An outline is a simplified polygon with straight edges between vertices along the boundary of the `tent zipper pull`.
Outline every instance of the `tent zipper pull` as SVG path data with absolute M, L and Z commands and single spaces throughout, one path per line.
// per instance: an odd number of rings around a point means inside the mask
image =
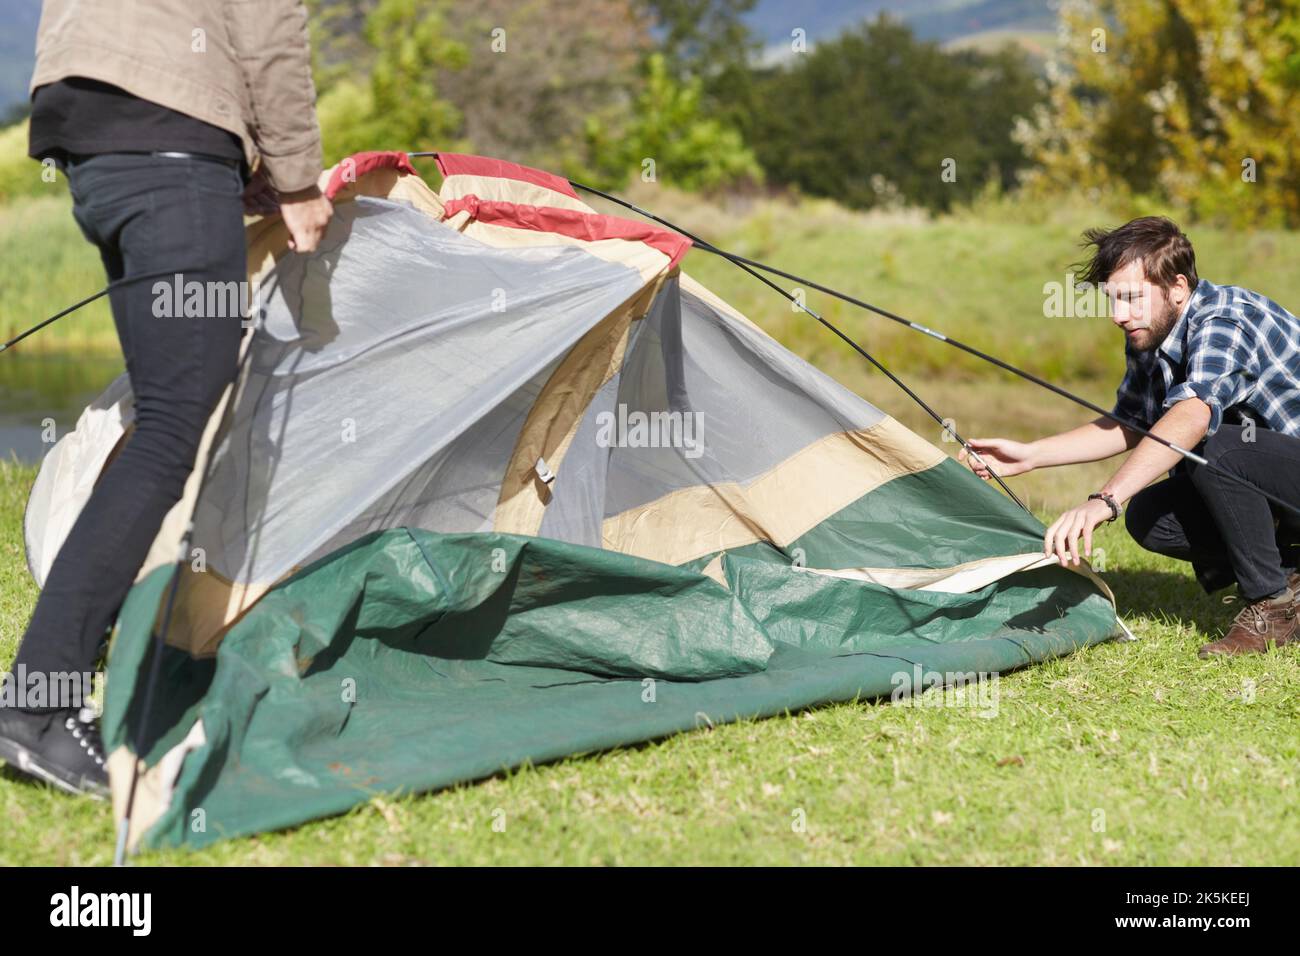
M 544 459 L 539 457 L 535 466 L 535 471 L 539 479 L 548 487 L 554 483 L 556 476 Z

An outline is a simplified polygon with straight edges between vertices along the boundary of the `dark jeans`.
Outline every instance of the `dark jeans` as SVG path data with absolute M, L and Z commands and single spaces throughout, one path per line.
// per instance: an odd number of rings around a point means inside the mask
M 1172 477 L 1144 489 L 1130 501 L 1126 514 L 1127 529 L 1143 548 L 1192 563 L 1198 579 L 1208 592 L 1237 583 L 1244 600 L 1252 601 L 1274 594 L 1286 586 L 1288 576 L 1296 567 L 1293 544 L 1300 542 L 1300 519 L 1271 505 L 1265 497 L 1198 465 L 1184 461 Z M 1199 450 L 1208 461 L 1287 502 L 1300 506 L 1300 439 L 1256 427 L 1253 442 L 1247 440 L 1243 426 L 1223 425 Z
M 143 279 L 110 292 L 112 311 L 135 398 L 135 431 L 107 468 L 53 563 L 15 662 L 32 672 L 82 673 L 92 670 L 100 647 L 167 513 L 181 496 L 210 414 L 236 371 L 242 328 L 240 315 L 186 317 L 185 312 L 157 317 L 155 283 L 174 280 Z M 221 164 L 195 159 L 104 153 L 69 164 L 67 172 L 74 201 L 74 215 L 86 238 L 98 247 L 110 280 L 171 269 L 187 282 L 244 282 L 247 273 L 239 171 Z

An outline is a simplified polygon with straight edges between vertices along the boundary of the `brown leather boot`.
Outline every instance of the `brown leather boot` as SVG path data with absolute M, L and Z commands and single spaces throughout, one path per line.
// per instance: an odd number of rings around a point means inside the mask
M 1277 598 L 1267 598 L 1254 602 L 1241 611 L 1224 637 L 1201 647 L 1197 655 L 1203 660 L 1215 655 L 1233 655 L 1267 652 L 1271 646 L 1278 647 L 1300 640 L 1300 623 L 1297 619 L 1299 601 L 1295 590 L 1289 590 Z

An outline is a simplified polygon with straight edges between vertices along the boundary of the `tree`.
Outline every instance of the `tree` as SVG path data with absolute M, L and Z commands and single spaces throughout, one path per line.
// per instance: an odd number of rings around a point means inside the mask
M 744 132 L 753 106 L 753 81 L 752 62 L 761 46 L 743 18 L 756 6 L 758 0 L 637 0 L 653 21 L 666 68 L 677 83 L 700 80 L 701 108 L 705 115 Z
M 1095 196 L 1112 189 L 1172 202 L 1194 216 L 1247 224 L 1300 225 L 1300 7 L 1300 0 L 1072 0 L 1063 7 L 1059 56 L 1049 66 L 1049 101 L 1018 134 L 1040 167 L 1029 183 L 1044 190 L 1085 188 Z
M 435 79 L 439 70 L 462 69 L 468 58 L 463 45 L 447 37 L 445 21 L 438 5 L 412 0 L 378 0 L 366 14 L 360 34 L 343 33 L 356 59 L 352 71 L 369 66 L 367 79 L 341 78 L 333 81 L 319 98 L 318 111 L 326 157 L 337 158 L 368 149 L 394 149 L 447 148 L 455 145 L 454 138 L 462 123 L 459 111 L 439 93 Z
M 469 52 L 469 67 L 462 71 L 444 71 L 438 79 L 442 90 L 460 109 L 464 118 L 463 132 L 476 151 L 550 169 L 564 169 L 579 163 L 585 149 L 585 128 L 589 116 L 610 124 L 627 113 L 641 83 L 640 65 L 652 46 L 648 20 L 632 0 L 570 0 L 559 5 L 551 0 L 482 0 L 459 14 L 448 30 Z
M 371 148 L 469 149 L 618 186 L 651 158 L 664 178 L 681 188 L 708 188 L 762 175 L 734 126 L 709 114 L 704 79 L 694 73 L 713 54 L 709 30 L 729 21 L 727 10 L 743 11 L 753 0 L 685 0 L 653 4 L 642 0 L 483 0 L 456 8 L 455 17 L 442 14 L 448 4 L 430 0 L 311 0 L 321 124 L 330 156 Z M 655 52 L 651 7 L 663 7 L 678 25 L 660 30 L 675 51 L 672 59 Z M 691 18 L 708 6 L 718 9 L 698 22 Z M 729 27 L 720 35 L 733 38 L 742 35 Z
M 748 180 L 760 180 L 763 172 L 737 130 L 701 113 L 702 82 L 697 79 L 678 82 L 671 76 L 664 55 L 655 52 L 646 61 L 644 86 L 636 99 L 625 122 L 611 128 L 593 118 L 588 123 L 589 160 L 586 167 L 579 172 L 611 188 L 623 185 L 634 172 L 649 180 L 664 182 L 683 190 L 715 189 Z
M 819 45 L 765 76 L 758 85 L 750 139 L 769 178 L 861 208 L 907 202 L 941 210 L 977 194 L 991 180 L 1010 186 L 1027 160 L 1022 149 L 1010 139 L 1016 116 L 1027 115 L 1040 98 L 1033 73 L 1023 53 L 1009 48 L 993 56 L 972 51 L 946 53 L 936 43 L 918 41 L 907 27 L 883 17 Z
M 662 35 L 659 48 L 665 60 L 665 65 L 678 81 L 692 77 L 705 78 L 733 66 L 746 67 L 757 43 L 742 17 L 755 7 L 757 0 L 639 0 Z

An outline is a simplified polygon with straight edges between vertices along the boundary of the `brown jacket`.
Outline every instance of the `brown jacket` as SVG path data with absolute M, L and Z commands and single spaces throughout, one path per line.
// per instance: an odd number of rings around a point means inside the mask
M 36 63 L 30 89 L 75 75 L 113 84 L 137 96 L 225 129 L 241 137 L 250 168 L 258 156 L 272 184 L 282 192 L 293 192 L 315 184 L 322 165 L 320 137 L 316 116 L 306 12 L 299 0 L 44 0 L 37 40 Z

